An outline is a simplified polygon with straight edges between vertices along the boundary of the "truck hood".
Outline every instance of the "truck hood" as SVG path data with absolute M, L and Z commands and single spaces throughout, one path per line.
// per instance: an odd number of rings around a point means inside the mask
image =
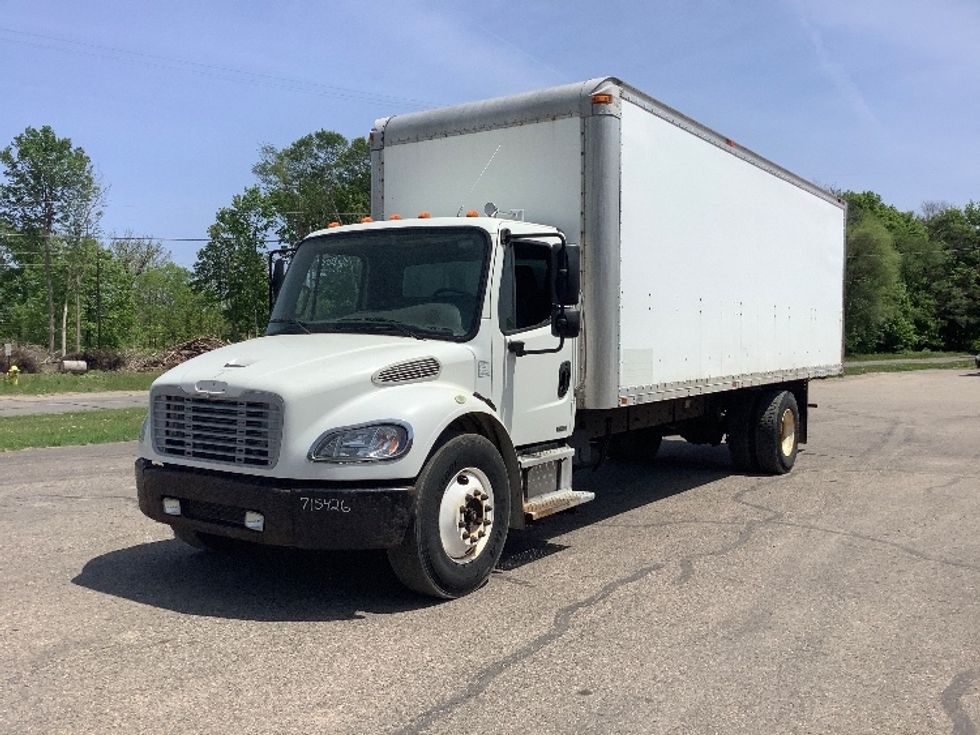
M 273 392 L 283 396 L 309 396 L 325 389 L 330 392 L 357 383 L 367 386 L 375 373 L 388 366 L 424 358 L 434 358 L 440 363 L 440 380 L 449 380 L 471 390 L 475 379 L 475 354 L 465 345 L 437 340 L 372 334 L 324 333 L 320 334 L 280 335 L 257 338 L 218 349 L 191 359 L 159 377 L 153 386 L 178 386 L 186 393 L 234 396 L 254 390 Z

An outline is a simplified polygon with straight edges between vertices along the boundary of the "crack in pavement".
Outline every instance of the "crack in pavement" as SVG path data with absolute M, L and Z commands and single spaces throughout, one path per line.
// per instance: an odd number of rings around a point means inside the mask
M 723 556 L 747 544 L 759 528 L 774 522 L 785 514 L 762 506 L 756 506 L 743 501 L 741 496 L 758 489 L 760 485 L 756 484 L 737 492 L 732 498 L 736 502 L 757 509 L 763 509 L 771 514 L 766 518 L 748 520 L 742 524 L 737 538 L 731 543 L 710 551 L 689 554 L 679 561 L 681 572 L 672 582 L 676 587 L 684 584 L 692 578 L 695 572 L 694 565 L 694 560 Z
M 747 502 L 739 496 L 755 490 L 757 486 L 738 492 L 734 497 L 735 502 L 757 510 L 774 514 L 771 518 L 765 519 L 763 523 L 803 529 L 828 534 L 862 540 L 896 549 L 914 558 L 956 568 L 980 571 L 980 564 L 934 556 L 905 544 L 853 531 L 848 531 L 783 520 L 786 512 L 779 512 L 772 508 Z M 928 492 L 952 486 L 958 482 L 959 478 L 955 480 L 943 482 L 924 488 L 922 492 Z
M 980 680 L 980 669 L 972 669 L 957 674 L 941 695 L 941 702 L 943 709 L 953 724 L 952 735 L 977 735 L 977 730 L 975 725 L 962 707 L 961 700 L 977 680 Z
M 575 614 L 596 605 L 622 588 L 647 576 L 665 567 L 665 563 L 655 562 L 640 567 L 628 575 L 608 583 L 587 598 L 570 604 L 556 611 L 550 630 L 540 634 L 513 653 L 486 666 L 463 691 L 422 713 L 411 722 L 395 731 L 395 735 L 407 735 L 421 732 L 461 705 L 484 692 L 497 677 L 515 665 L 529 658 L 567 633 L 571 628 Z
M 559 609 L 549 630 L 537 636 L 516 651 L 490 664 L 480 671 L 463 691 L 424 712 L 408 724 L 394 731 L 396 735 L 406 735 L 423 731 L 463 704 L 483 693 L 495 679 L 512 667 L 530 658 L 548 645 L 559 639 L 571 629 L 575 614 L 596 605 L 622 588 L 668 566 L 669 562 L 658 561 L 642 566 L 625 576 L 610 582 L 588 597 Z M 693 560 L 702 557 L 717 557 L 731 553 L 749 542 L 758 527 L 769 521 L 769 519 L 755 519 L 745 523 L 734 541 L 710 552 L 694 553 L 679 560 L 682 570 L 689 568 L 693 577 Z M 736 501 L 738 496 L 755 489 L 755 485 L 736 494 Z

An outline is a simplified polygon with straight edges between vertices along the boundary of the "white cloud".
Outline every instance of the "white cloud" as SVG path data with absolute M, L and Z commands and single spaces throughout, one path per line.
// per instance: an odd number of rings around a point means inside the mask
M 820 67 L 852 109 L 856 115 L 865 125 L 876 128 L 881 128 L 880 123 L 860 88 L 844 67 L 832 59 L 825 46 L 822 35 L 806 10 L 802 0 L 793 0 L 799 21 L 810 41 Z
M 825 29 L 873 36 L 889 44 L 925 58 L 975 70 L 980 70 L 980 5 L 974 0 L 933 0 L 927 3 L 919 0 L 824 0 L 807 16 L 811 23 Z

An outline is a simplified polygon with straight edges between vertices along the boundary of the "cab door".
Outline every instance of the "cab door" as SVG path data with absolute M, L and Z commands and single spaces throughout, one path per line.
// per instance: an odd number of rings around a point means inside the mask
M 574 384 L 576 348 L 577 339 L 566 339 L 561 351 L 519 356 L 516 352 L 517 343 L 522 343 L 526 351 L 552 350 L 559 345 L 559 338 L 552 334 L 552 265 L 551 246 L 547 243 L 528 240 L 514 240 L 505 246 L 498 298 L 498 321 L 504 343 L 501 415 L 515 446 L 539 443 L 567 437 L 572 432 L 574 412 Z

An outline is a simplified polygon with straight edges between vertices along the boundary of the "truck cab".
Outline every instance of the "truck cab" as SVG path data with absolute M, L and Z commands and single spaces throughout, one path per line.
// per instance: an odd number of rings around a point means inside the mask
M 570 451 L 564 443 L 574 428 L 578 289 L 576 250 L 556 228 L 494 218 L 464 217 L 402 219 L 332 228 L 313 233 L 297 247 L 281 285 L 265 336 L 204 354 L 162 375 L 152 386 L 150 415 L 142 437 L 137 472 L 141 510 L 153 519 L 172 525 L 178 537 L 202 547 L 229 547 L 226 538 L 308 548 L 389 548 L 395 572 L 412 588 L 439 596 L 455 596 L 482 584 L 499 557 L 509 526 L 522 527 L 527 513 L 564 508 L 592 497 L 570 490 Z M 531 497 L 525 497 L 521 466 L 534 462 L 552 478 Z

